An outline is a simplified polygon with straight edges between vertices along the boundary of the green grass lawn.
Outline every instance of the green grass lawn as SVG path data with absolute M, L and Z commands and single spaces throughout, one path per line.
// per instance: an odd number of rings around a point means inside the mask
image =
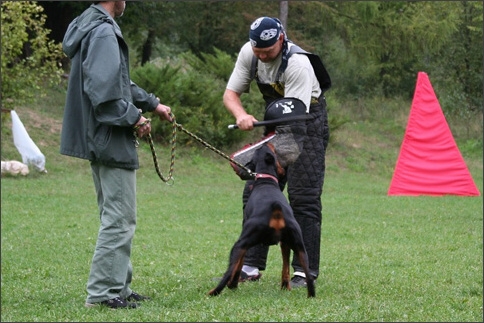
M 305 289 L 280 291 L 281 256 L 278 246 L 271 247 L 267 267 L 260 282 L 241 283 L 236 291 L 225 289 L 219 297 L 208 297 L 207 293 L 226 269 L 229 252 L 241 229 L 241 195 L 244 182 L 237 177 L 225 159 L 201 147 L 179 147 L 176 154 L 174 186 L 167 185 L 160 180 L 153 167 L 149 146 L 145 142 L 140 148 L 141 168 L 138 172 L 138 224 L 133 246 L 134 290 L 154 298 L 139 309 L 130 311 L 114 311 L 104 308 L 84 308 L 85 288 L 99 223 L 90 169 L 88 162 L 58 155 L 59 112 L 53 119 L 46 114 L 34 115 L 25 108 L 17 111 L 32 137 L 46 156 L 48 174 L 36 174 L 34 170 L 27 177 L 2 177 L 1 185 L 1 321 L 37 321 L 162 321 L 167 322 L 236 321 L 289 321 L 296 322 L 347 321 L 411 321 L 415 322 L 450 321 L 483 322 L 483 198 L 448 196 L 390 197 L 386 196 L 401 139 L 386 142 L 386 150 L 374 146 L 374 141 L 382 142 L 374 130 L 361 124 L 339 133 L 328 152 L 326 180 L 322 199 L 323 209 L 321 273 L 316 285 L 316 299 L 307 299 Z M 482 195 L 483 190 L 482 149 L 480 153 L 464 157 Z M 162 172 L 168 172 L 170 147 L 157 147 Z M 349 142 L 359 128 L 364 134 L 368 144 L 350 146 Z

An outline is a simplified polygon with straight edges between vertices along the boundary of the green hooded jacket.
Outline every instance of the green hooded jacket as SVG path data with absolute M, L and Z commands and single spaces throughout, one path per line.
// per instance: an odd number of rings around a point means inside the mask
M 141 113 L 153 111 L 159 103 L 158 99 L 136 85 L 130 78 L 128 48 L 118 25 L 102 6 L 93 4 L 70 23 L 63 40 L 63 52 L 71 59 L 71 64 L 61 136 L 60 150 L 61 154 L 89 160 L 94 163 L 114 167 L 129 169 L 139 169 L 139 164 L 133 131 L 133 127 L 140 119 Z

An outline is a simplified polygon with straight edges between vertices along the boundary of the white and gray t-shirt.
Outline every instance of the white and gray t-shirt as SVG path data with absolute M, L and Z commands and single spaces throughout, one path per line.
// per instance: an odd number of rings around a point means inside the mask
M 304 102 L 308 112 L 311 101 L 311 98 L 317 98 L 321 95 L 321 91 L 319 83 L 316 77 L 312 66 L 307 56 L 300 54 L 294 54 L 289 58 L 287 68 L 282 74 L 279 80 L 280 83 L 284 84 L 284 97 L 292 97 L 297 98 Z M 251 71 L 252 59 L 254 55 L 249 41 L 240 50 L 234 69 L 227 84 L 226 88 L 239 93 L 248 93 L 251 81 Z M 275 83 L 279 67 L 281 63 L 281 59 L 282 53 L 273 62 L 265 63 L 258 61 L 258 70 L 257 74 L 260 82 L 268 84 Z M 288 43 L 289 47 L 294 44 Z

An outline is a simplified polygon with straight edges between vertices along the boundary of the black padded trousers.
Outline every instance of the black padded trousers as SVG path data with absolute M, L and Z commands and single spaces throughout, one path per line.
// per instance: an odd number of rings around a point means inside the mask
M 295 217 L 301 228 L 305 246 L 309 260 L 309 268 L 312 275 L 317 278 L 319 274 L 322 211 L 321 198 L 323 188 L 325 172 L 325 154 L 329 139 L 329 128 L 325 102 L 323 98 L 318 105 L 311 105 L 311 114 L 315 115 L 314 119 L 307 120 L 307 135 L 304 141 L 302 152 L 294 164 L 288 166 L 286 178 L 280 181 L 281 191 L 285 188 L 287 181 L 287 190 L 289 201 Z M 266 266 L 267 257 L 269 246 L 260 244 L 249 249 L 246 254 L 244 264 L 264 270 Z M 244 188 L 242 200 L 244 209 L 250 193 L 253 181 L 247 181 Z M 304 272 L 296 256 L 292 258 L 292 266 L 294 270 Z

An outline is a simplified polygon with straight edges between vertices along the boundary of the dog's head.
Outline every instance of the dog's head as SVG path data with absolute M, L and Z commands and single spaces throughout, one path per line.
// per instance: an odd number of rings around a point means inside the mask
M 269 174 L 278 178 L 279 178 L 285 175 L 285 171 L 279 162 L 275 150 L 273 143 L 267 142 L 257 149 L 254 154 L 250 162 L 247 166 L 251 171 L 258 173 Z

